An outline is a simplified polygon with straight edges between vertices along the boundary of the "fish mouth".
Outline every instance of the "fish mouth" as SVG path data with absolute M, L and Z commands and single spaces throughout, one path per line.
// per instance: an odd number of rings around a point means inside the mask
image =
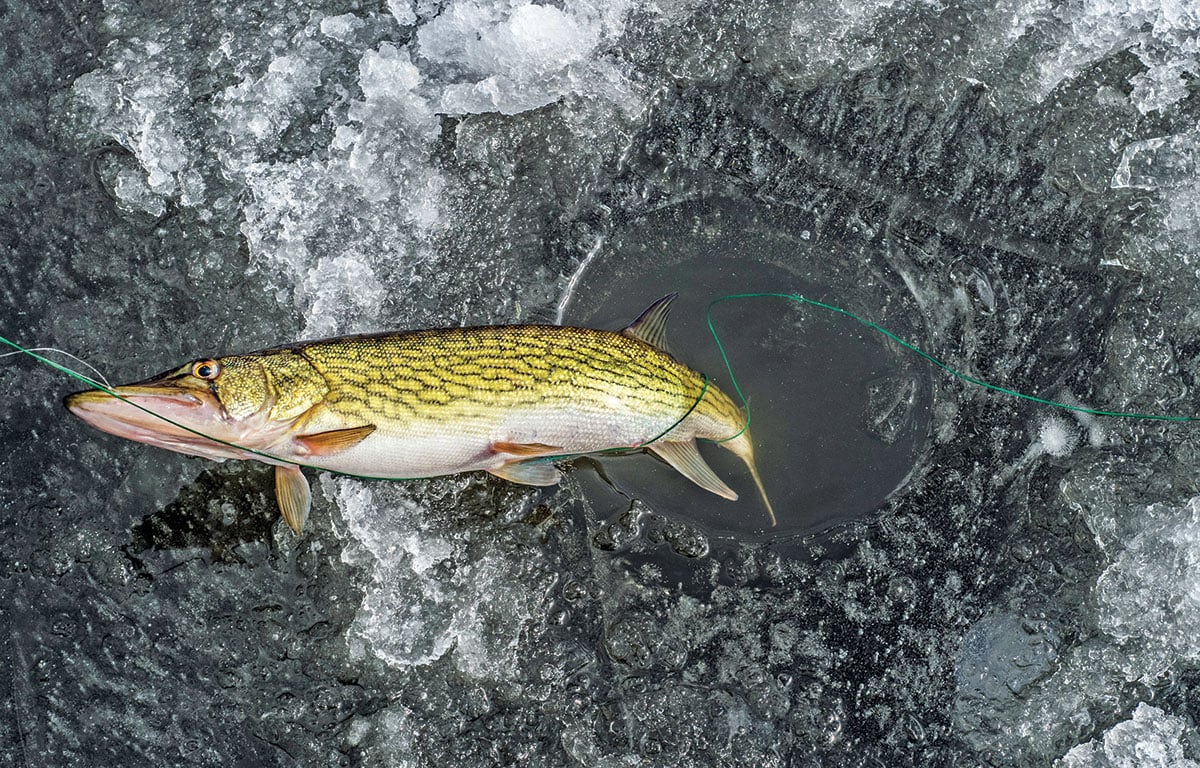
M 225 458 L 231 455 L 230 449 L 215 441 L 213 431 L 219 431 L 225 420 L 224 410 L 210 391 L 173 382 L 140 383 L 115 387 L 108 391 L 96 389 L 73 393 L 64 399 L 64 405 L 74 415 L 97 429 L 124 438 L 187 454 L 216 458 Z

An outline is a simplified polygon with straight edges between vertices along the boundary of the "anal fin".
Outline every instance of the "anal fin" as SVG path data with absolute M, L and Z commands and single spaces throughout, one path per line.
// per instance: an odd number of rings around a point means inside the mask
M 558 484 L 562 476 L 561 472 L 551 461 L 527 461 L 523 462 L 511 462 L 502 466 L 488 470 L 493 475 L 514 483 L 535 486 L 550 486 Z
M 739 496 L 717 476 L 700 455 L 694 440 L 686 441 L 666 441 L 654 443 L 646 447 L 683 475 L 704 489 L 730 500 L 736 500 Z
M 311 493 L 308 481 L 298 466 L 275 466 L 276 498 L 283 518 L 296 534 L 300 534 L 306 521 L 311 505 Z

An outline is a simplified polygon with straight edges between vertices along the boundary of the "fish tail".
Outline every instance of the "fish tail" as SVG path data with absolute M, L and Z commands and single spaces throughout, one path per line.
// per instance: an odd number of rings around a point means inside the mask
M 756 466 L 753 453 L 753 448 L 748 429 L 735 438 L 721 444 L 743 460 L 747 467 L 769 516 L 771 527 L 776 527 L 777 522 L 773 507 L 768 497 L 763 483 Z

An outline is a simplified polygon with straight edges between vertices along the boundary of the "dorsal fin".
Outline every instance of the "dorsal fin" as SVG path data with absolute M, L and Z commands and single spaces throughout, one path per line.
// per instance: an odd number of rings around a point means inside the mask
M 659 299 L 652 304 L 635 320 L 620 332 L 624 335 L 638 339 L 665 352 L 668 351 L 666 343 L 666 324 L 673 302 L 679 294 L 671 293 Z

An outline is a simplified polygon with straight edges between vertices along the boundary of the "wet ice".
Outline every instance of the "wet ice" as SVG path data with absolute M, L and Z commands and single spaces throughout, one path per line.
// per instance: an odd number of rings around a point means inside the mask
M 59 18 L 13 31 L 47 56 L 64 44 L 80 51 L 70 90 L 29 68 L 38 57 L 12 58 L 14 76 L 42 76 L 68 158 L 109 145 L 95 172 L 114 209 L 93 189 L 86 162 L 57 168 L 35 129 L 13 130 L 6 282 L 5 326 L 113 362 L 130 380 L 202 352 L 235 351 L 340 331 L 550 318 L 569 275 L 621 222 L 716 193 L 783 212 L 826 259 L 886 264 L 921 310 L 922 339 L 963 369 L 1044 394 L 1123 408 L 1195 413 L 1197 200 L 1191 79 L 1197 70 L 1196 11 L 1189 3 L 1006 3 L 994 8 L 756 3 L 727 8 L 642 3 L 400 2 L 373 11 L 267 3 L 153 11 L 114 2 L 105 7 L 106 48 L 60 32 L 102 22 Z M 10 455 L 6 613 L 23 623 L 11 640 L 14 743 L 46 764 L 257 760 L 264 765 L 300 753 L 321 766 L 346 758 L 398 764 L 767 764 L 884 762 L 1186 765 L 1196 758 L 1197 570 L 1196 438 L 1181 427 L 1072 420 L 947 383 L 937 391 L 931 452 L 906 491 L 865 521 L 817 543 L 745 544 L 691 530 L 648 510 L 598 521 L 573 482 L 546 497 L 475 477 L 391 485 L 323 478 L 312 538 L 221 542 L 212 532 L 270 508 L 267 478 L 229 465 L 193 481 L 203 467 L 64 427 L 53 382 L 32 373 L 9 422 L 54 447 Z M 863 415 L 885 437 L 904 382 L 883 381 Z M 4 108 L 27 103 L 31 89 L 15 88 Z

